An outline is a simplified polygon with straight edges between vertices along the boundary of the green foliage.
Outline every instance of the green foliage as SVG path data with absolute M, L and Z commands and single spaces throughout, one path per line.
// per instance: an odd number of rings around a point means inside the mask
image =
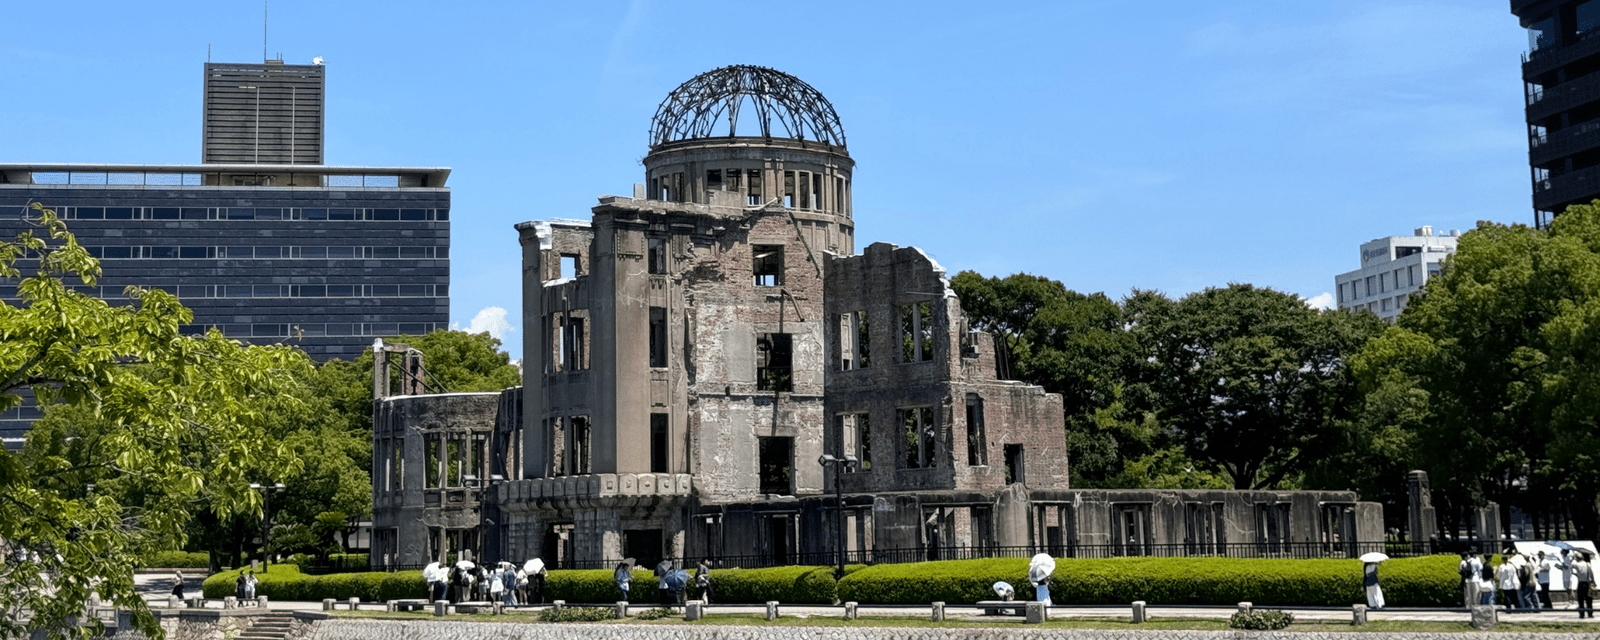
M 1245 601 L 1271 606 L 1343 606 L 1364 601 L 1361 580 L 1361 563 L 1354 560 L 1297 560 L 1209 558 L 1114 558 L 1110 559 L 1060 559 L 1050 587 L 1053 601 L 1063 604 L 1123 604 L 1139 600 L 1160 604 L 1196 604 L 1227 605 Z M 1018 599 L 1030 599 L 1033 591 L 1026 581 L 1027 559 L 1007 558 L 873 566 L 845 577 L 837 586 L 840 600 L 879 604 L 923 604 L 929 602 L 971 603 L 995 598 L 991 585 L 1001 580 L 1016 586 Z M 1445 606 L 1459 598 L 1452 556 L 1432 556 L 1423 558 L 1391 560 L 1383 564 L 1382 582 L 1387 602 L 1395 606 Z
M 201 337 L 181 336 L 179 327 L 192 321 L 192 314 L 169 292 L 131 287 L 124 291 L 127 305 L 116 307 L 67 287 L 69 279 L 93 286 L 101 270 L 52 211 L 34 204 L 31 230 L 0 244 L 0 280 L 17 282 L 18 302 L 0 302 L 0 411 L 16 406 L 28 389 L 51 411 L 83 419 L 59 421 L 30 435 L 22 453 L 0 452 L 0 539 L 8 561 L 0 566 L 0 603 L 32 613 L 31 625 L 63 633 L 92 590 L 119 607 L 133 610 L 135 625 L 148 636 L 161 638 L 161 631 L 134 587 L 131 569 L 155 551 L 182 546 L 194 505 L 228 517 L 258 514 L 262 501 L 247 485 L 261 473 L 288 475 L 298 467 L 292 453 L 269 435 L 261 406 L 291 399 L 311 366 L 304 354 L 283 346 L 246 347 L 213 331 Z M 0 617 L 0 637 L 23 635 L 18 616 Z
M 833 575 L 834 567 L 792 566 L 758 569 L 718 569 L 711 572 L 713 594 L 718 603 L 763 603 L 769 601 L 800 604 L 833 604 L 836 600 L 836 587 Z
M 169 551 L 156 552 L 147 556 L 140 566 L 150 568 L 205 568 L 209 566 L 209 557 L 207 553 L 199 552 Z
M 1373 315 L 1313 310 L 1295 295 L 1236 283 L 1225 288 L 1210 288 L 1175 301 L 1143 300 L 1134 333 L 1151 356 L 1141 376 L 1148 380 L 1160 420 L 1177 435 L 1189 456 L 1225 471 L 1235 489 L 1276 489 L 1346 443 L 1352 408 L 1359 403 L 1359 391 L 1345 361 L 1384 326 Z
M 671 608 L 663 606 L 645 610 L 633 615 L 634 618 L 641 620 L 654 620 L 671 617 L 675 615 L 676 611 Z
M 1232 615 L 1229 620 L 1229 627 L 1234 629 L 1255 630 L 1279 630 L 1290 626 L 1294 620 L 1292 613 L 1279 610 L 1262 610 L 1252 609 L 1249 613 L 1237 612 Z
M 362 601 L 379 602 L 395 599 L 426 599 L 428 595 L 426 584 L 418 571 L 345 573 L 316 576 L 304 575 L 294 564 L 273 564 L 266 572 L 253 572 L 259 581 L 255 592 L 273 600 L 296 601 L 318 601 L 328 598 L 342 600 L 358 596 Z M 235 581 L 242 570 L 233 570 L 215 574 L 204 581 L 202 590 L 206 598 L 221 598 L 234 594 Z
M 591 570 L 561 570 L 548 572 L 546 584 L 546 598 L 552 600 L 558 599 L 576 603 L 606 603 L 619 601 L 621 597 L 612 569 Z M 650 599 L 655 597 L 656 580 L 651 571 L 636 569 L 631 572 L 631 596 L 635 599 Z
M 1600 402 L 1600 238 L 1600 204 L 1572 206 L 1545 229 L 1482 222 L 1460 240 L 1441 275 L 1430 279 L 1422 294 L 1414 296 L 1396 324 L 1364 350 L 1355 367 L 1369 398 L 1382 394 L 1387 411 L 1382 424 L 1406 430 L 1419 442 L 1448 442 L 1449 446 L 1419 447 L 1413 464 L 1429 473 L 1441 519 L 1489 500 L 1564 519 L 1570 513 L 1582 538 L 1600 535 L 1600 518 L 1593 498 L 1600 489 L 1600 439 L 1594 417 Z
M 536 613 L 536 619 L 541 622 L 567 623 L 574 622 L 597 622 L 615 619 L 615 613 L 612 609 L 596 607 L 569 607 L 559 609 L 553 608 L 546 608 Z

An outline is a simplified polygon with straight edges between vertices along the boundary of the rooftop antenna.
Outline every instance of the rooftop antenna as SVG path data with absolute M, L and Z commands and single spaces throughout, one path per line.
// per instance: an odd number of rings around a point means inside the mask
M 268 10 L 269 0 L 263 0 L 263 62 L 267 61 L 267 49 L 268 17 L 269 13 Z
M 207 52 L 207 63 L 211 63 L 211 45 L 212 44 L 208 43 Z

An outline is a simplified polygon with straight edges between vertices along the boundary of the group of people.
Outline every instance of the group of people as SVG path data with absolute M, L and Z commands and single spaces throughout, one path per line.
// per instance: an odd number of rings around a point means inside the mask
M 658 582 L 658 594 L 660 603 L 664 605 L 684 604 L 685 600 L 685 592 L 691 583 L 689 577 L 685 571 L 676 567 L 670 560 L 662 560 L 653 570 Z M 710 603 L 712 587 L 710 578 L 711 562 L 709 558 L 703 558 L 699 563 L 693 576 L 692 584 L 696 591 L 699 600 L 706 604 Z M 625 561 L 615 567 L 614 578 L 620 593 L 620 601 L 625 602 L 630 601 L 633 562 Z
M 1459 569 L 1465 605 L 1496 605 L 1497 592 L 1503 598 L 1505 609 L 1529 611 L 1554 608 L 1550 595 L 1552 579 L 1558 579 L 1562 590 L 1573 583 L 1579 618 L 1594 618 L 1592 594 L 1594 579 L 1591 554 L 1581 550 L 1562 549 L 1559 555 L 1539 551 L 1532 558 L 1509 548 L 1498 567 L 1491 567 L 1487 561 L 1474 552 L 1462 554 Z
M 256 600 L 256 587 L 258 580 L 253 574 L 253 570 L 247 569 L 236 578 L 235 589 L 235 596 L 240 603 Z
M 422 570 L 429 587 L 429 599 L 433 601 L 444 600 L 452 602 L 497 600 L 508 606 L 518 606 L 523 603 L 543 603 L 545 582 L 548 574 L 542 562 L 534 559 L 521 569 L 508 562 L 502 562 L 491 569 L 462 561 L 446 569 L 435 562 Z

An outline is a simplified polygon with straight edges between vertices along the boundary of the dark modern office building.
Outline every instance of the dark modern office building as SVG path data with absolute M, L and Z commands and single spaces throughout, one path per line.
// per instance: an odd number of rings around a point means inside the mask
M 1600 72 L 1600 14 L 1600 0 L 1511 0 L 1511 10 L 1529 33 L 1529 48 L 1522 65 L 1526 104 L 1535 224 L 1542 227 L 1570 205 L 1589 202 L 1600 197 Z
M 0 162 L 0 236 L 13 237 L 25 227 L 31 201 L 57 210 L 83 245 L 102 260 L 103 277 L 86 291 L 115 302 L 128 284 L 174 291 L 194 313 L 193 332 L 216 326 L 229 337 L 252 343 L 287 343 L 303 348 L 315 359 L 354 358 L 377 337 L 422 333 L 449 326 L 449 168 L 323 166 L 322 67 L 287 65 L 273 60 L 261 65 L 206 64 L 203 164 L 172 165 Z M 31 403 L 0 414 L 0 437 L 13 447 L 39 414 Z M 15 302 L 15 282 L 0 282 L 0 298 Z M 262 101 L 260 126 L 254 121 L 256 92 Z M 258 128 L 262 162 L 255 162 Z

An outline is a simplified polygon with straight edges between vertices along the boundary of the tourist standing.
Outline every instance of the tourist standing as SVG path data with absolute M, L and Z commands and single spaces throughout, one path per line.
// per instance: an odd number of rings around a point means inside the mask
M 1525 557 L 1520 555 L 1516 556 L 1517 562 L 1517 570 L 1519 585 L 1519 591 L 1518 595 L 1519 607 L 1525 610 L 1538 609 L 1536 571 L 1534 564 Z
M 1496 571 L 1497 586 L 1502 591 L 1505 607 L 1508 611 L 1516 607 L 1518 586 L 1516 566 L 1511 562 L 1512 553 L 1503 554 L 1503 559 Z
M 256 595 L 258 580 L 253 574 L 253 570 L 247 569 L 245 573 L 245 581 L 244 588 L 246 600 L 255 601 Z
M 1553 609 L 1553 604 L 1549 593 L 1551 572 L 1560 564 L 1552 557 L 1541 550 L 1538 554 L 1537 569 L 1538 599 L 1543 609 Z
M 700 600 L 705 604 L 709 604 L 711 589 L 710 573 L 711 565 L 709 558 L 702 558 L 697 567 L 694 577 L 696 587 L 699 593 Z
M 1485 565 L 1481 570 L 1478 577 L 1479 605 L 1494 606 L 1496 593 L 1495 575 L 1493 567 Z
M 629 602 L 629 597 L 631 578 L 631 568 L 628 562 L 619 563 L 614 572 L 614 579 L 618 587 L 621 594 L 621 602 Z
M 1582 552 L 1572 566 L 1573 577 L 1577 580 L 1577 605 L 1580 618 L 1594 618 L 1593 608 L 1592 590 L 1594 571 L 1590 562 L 1590 554 Z
M 174 575 L 175 584 L 171 592 L 171 594 L 180 600 L 184 600 L 184 577 L 181 571 L 176 571 Z

